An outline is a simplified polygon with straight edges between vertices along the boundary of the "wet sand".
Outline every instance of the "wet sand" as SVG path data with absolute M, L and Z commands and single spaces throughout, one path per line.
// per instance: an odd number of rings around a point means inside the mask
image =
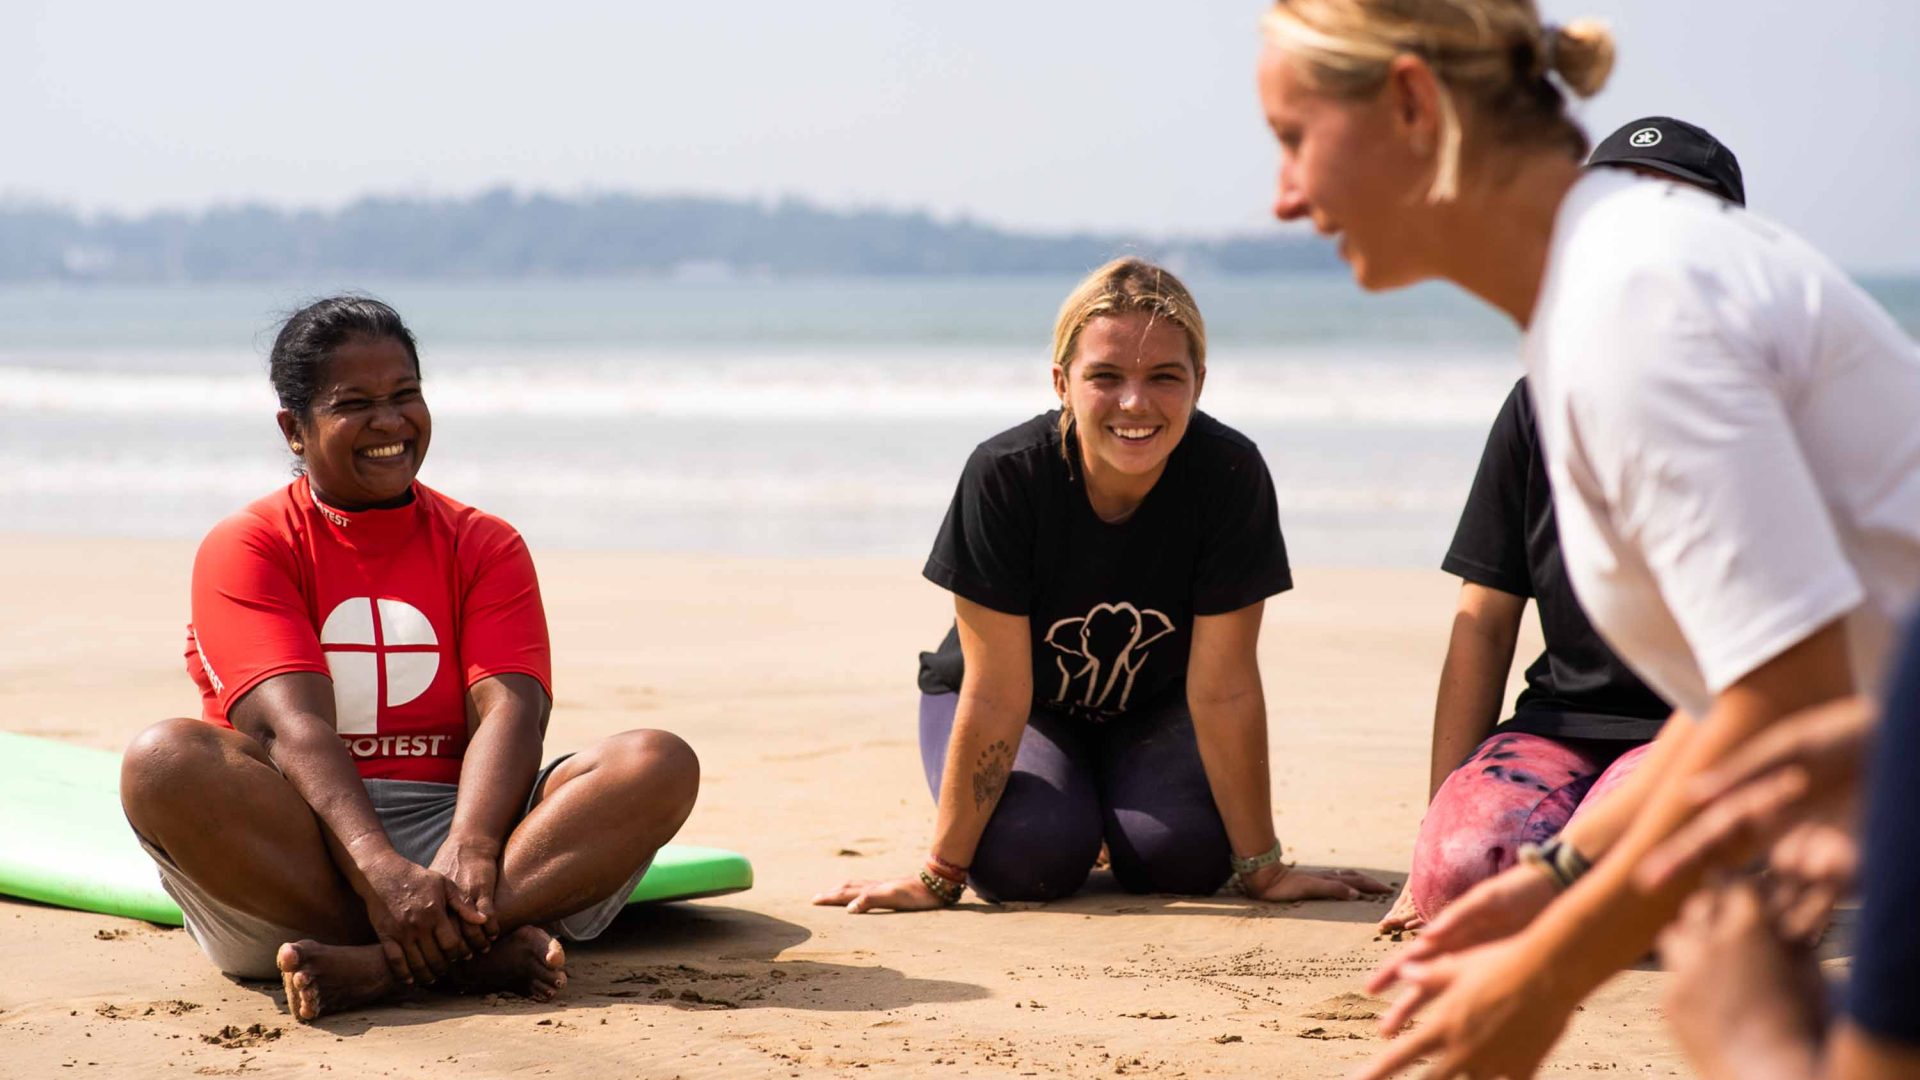
M 703 795 L 680 839 L 738 849 L 753 858 L 759 883 L 746 894 L 628 912 L 600 942 L 569 947 L 569 989 L 550 1006 L 508 997 L 427 997 L 301 1026 L 286 1016 L 278 984 L 238 984 L 214 972 L 182 931 L 0 899 L 0 1076 L 467 1076 L 1339 1076 L 1379 1046 L 1359 983 L 1394 946 L 1372 932 L 1386 901 L 1267 906 L 1230 894 L 1199 900 L 1124 895 L 1103 872 L 1069 902 L 857 917 L 807 903 L 813 892 L 842 879 L 912 872 L 925 849 L 933 817 L 914 746 L 914 653 L 937 642 L 951 603 L 907 561 L 758 560 L 536 551 L 554 635 L 556 698 L 549 754 L 628 727 L 663 727 L 687 737 L 704 761 Z M 1426 731 L 1456 583 L 1437 571 L 1302 569 L 1297 590 L 1270 603 L 1261 647 L 1271 719 L 1277 826 L 1292 858 L 1403 879 L 1424 792 Z M 0 536 L 0 729 L 117 749 L 149 721 L 198 710 L 181 658 L 191 544 Z M 1543 1076 L 1687 1074 L 1656 1012 L 1661 974 L 1636 969 L 1587 1002 Z

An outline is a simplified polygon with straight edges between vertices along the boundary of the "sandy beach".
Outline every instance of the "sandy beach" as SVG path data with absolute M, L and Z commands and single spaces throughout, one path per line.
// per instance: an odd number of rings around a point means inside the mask
M 1230 894 L 1199 900 L 1124 895 L 1104 873 L 1068 902 L 855 917 L 807 901 L 837 880 L 909 872 L 924 852 L 934 813 L 920 778 L 913 722 L 915 652 L 935 643 L 951 613 L 947 595 L 920 579 L 914 561 L 733 559 L 536 551 L 554 640 L 556 695 L 549 754 L 631 726 L 665 727 L 689 739 L 704 763 L 703 792 L 681 840 L 739 849 L 755 862 L 758 884 L 746 894 L 628 912 L 602 940 L 570 949 L 570 987 L 558 1003 L 435 996 L 299 1026 L 284 1013 L 278 986 L 236 983 L 215 972 L 182 931 L 0 899 L 0 1076 L 875 1076 L 1339 1076 L 1379 1046 L 1360 982 L 1395 945 L 1372 932 L 1385 901 L 1264 906 Z M 1276 818 L 1290 857 L 1403 879 L 1424 792 L 1426 731 L 1456 583 L 1438 571 L 1299 568 L 1296 591 L 1269 603 L 1262 648 L 1271 727 Z M 0 537 L 0 729 L 116 749 L 151 720 L 198 710 L 180 659 L 192 546 L 188 542 Z M 1659 973 L 1626 972 L 1585 1005 L 1543 1076 L 1687 1074 L 1658 1017 Z M 1539 648 L 1531 618 L 1522 650 Z

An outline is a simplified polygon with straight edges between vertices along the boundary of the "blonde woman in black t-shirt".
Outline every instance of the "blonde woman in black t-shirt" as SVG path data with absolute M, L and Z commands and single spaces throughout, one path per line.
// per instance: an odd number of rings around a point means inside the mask
M 1356 871 L 1311 873 L 1283 863 L 1270 809 L 1265 707 L 1255 653 L 1264 600 L 1292 585 L 1272 485 L 1256 447 L 1195 408 L 1205 371 L 1205 327 L 1189 292 L 1169 273 L 1136 259 L 1120 259 L 1094 272 L 1067 298 L 1056 325 L 1053 376 L 1062 407 L 988 439 L 971 456 L 923 573 L 955 594 L 956 623 L 938 650 L 922 656 L 920 728 L 923 766 L 939 811 L 926 865 L 895 880 L 846 882 L 814 898 L 852 911 L 929 909 L 955 903 L 968 885 L 988 900 L 1050 900 L 1078 890 L 1105 843 L 1118 884 L 1132 892 L 1211 894 L 1235 872 L 1249 895 L 1268 900 L 1352 899 L 1387 887 Z

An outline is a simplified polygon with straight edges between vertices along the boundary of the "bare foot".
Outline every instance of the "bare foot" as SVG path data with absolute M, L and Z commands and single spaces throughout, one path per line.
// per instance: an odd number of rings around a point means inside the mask
M 307 939 L 280 945 L 275 962 L 281 972 L 289 1011 L 298 1021 L 309 1022 L 324 1014 L 348 1010 L 386 998 L 398 989 L 380 945 L 334 946 Z
M 561 943 L 545 931 L 533 926 L 523 926 L 497 939 L 490 949 L 454 966 L 443 984 L 445 988 L 464 993 L 510 992 L 543 1002 L 553 1000 L 566 985 L 565 954 Z
M 1402 888 L 1398 897 L 1390 909 L 1377 925 L 1377 933 L 1390 933 L 1420 929 L 1426 922 L 1420 915 L 1414 902 L 1409 880 Z

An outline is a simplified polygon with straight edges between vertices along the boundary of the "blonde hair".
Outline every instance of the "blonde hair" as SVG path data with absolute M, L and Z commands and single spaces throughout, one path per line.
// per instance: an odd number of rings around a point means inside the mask
M 1435 173 L 1427 194 L 1429 202 L 1449 202 L 1458 192 L 1465 135 L 1456 96 L 1470 105 L 1474 119 L 1487 124 L 1496 143 L 1563 145 L 1576 159 L 1585 157 L 1589 145 L 1584 131 L 1565 114 L 1565 97 L 1547 76 L 1551 72 L 1576 96 L 1588 98 L 1603 88 L 1614 62 L 1614 39 L 1605 24 L 1585 18 L 1562 27 L 1543 25 L 1534 0 L 1278 0 L 1262 20 L 1269 41 L 1300 62 L 1295 70 L 1315 91 L 1346 99 L 1372 97 L 1384 86 L 1391 62 L 1403 53 L 1421 57 L 1440 81 L 1440 137 Z
M 1206 330 L 1198 306 L 1188 288 L 1171 272 L 1136 257 L 1121 257 L 1094 270 L 1076 286 L 1063 303 L 1057 316 L 1054 333 L 1053 366 L 1066 375 L 1074 358 L 1082 331 L 1095 318 L 1145 312 L 1153 319 L 1165 319 L 1185 331 L 1195 375 L 1204 372 L 1206 353 Z M 1068 440 L 1075 420 L 1070 406 L 1063 404 L 1059 426 L 1063 452 L 1072 464 Z

